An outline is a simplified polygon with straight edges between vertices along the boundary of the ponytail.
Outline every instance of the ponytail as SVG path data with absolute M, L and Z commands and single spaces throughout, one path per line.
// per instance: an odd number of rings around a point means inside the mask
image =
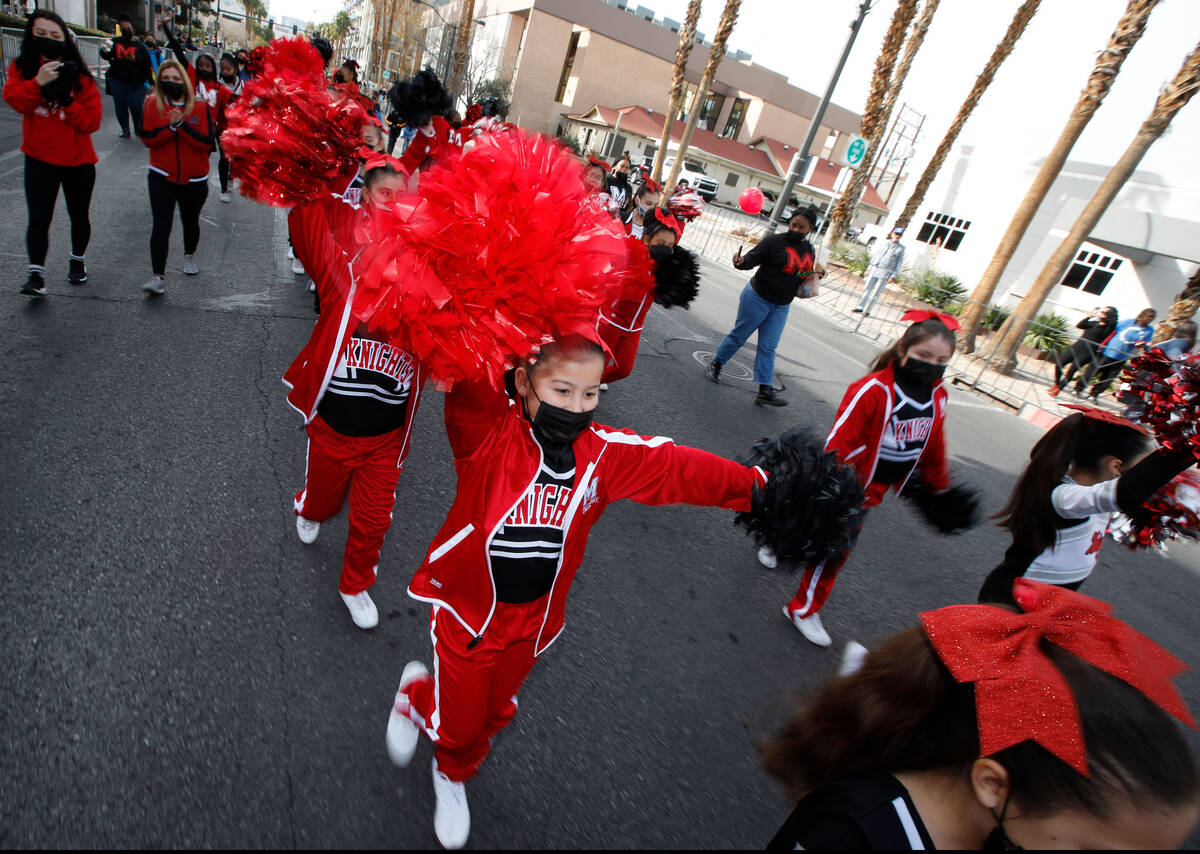
M 1038 441 L 1030 452 L 1030 462 L 1022 473 L 1005 507 L 995 517 L 999 525 L 1012 533 L 1014 542 L 1026 545 L 1038 553 L 1054 545 L 1058 529 L 1055 523 L 1057 515 L 1052 503 L 1052 493 L 1073 465 L 1085 470 L 1095 470 L 1105 457 L 1112 456 L 1124 462 L 1134 459 L 1145 451 L 1149 441 L 1145 434 L 1133 427 L 1089 418 L 1078 412 L 1065 418 Z
M 938 318 L 929 318 L 909 326 L 900 339 L 878 354 L 870 365 L 870 372 L 874 373 L 886 369 L 901 359 L 901 353 L 907 353 L 910 348 L 934 337 L 942 337 L 949 341 L 953 349 L 956 342 L 955 332 Z

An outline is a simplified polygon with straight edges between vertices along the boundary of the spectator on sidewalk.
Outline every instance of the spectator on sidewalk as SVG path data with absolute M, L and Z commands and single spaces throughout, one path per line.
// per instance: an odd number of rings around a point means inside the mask
M 1185 320 L 1175 324 L 1171 338 L 1156 345 L 1160 349 L 1171 359 L 1181 359 L 1192 351 L 1195 345 L 1198 328 L 1197 323 L 1191 320 Z
M 144 40 L 144 45 L 150 58 L 153 73 L 156 74 L 159 66 L 164 58 L 162 50 L 157 46 L 157 42 L 153 35 L 147 34 Z
M 867 271 L 865 289 L 859 304 L 853 311 L 869 316 L 884 288 L 899 273 L 904 261 L 905 249 L 899 241 L 904 229 L 895 228 L 887 241 L 876 252 Z
M 795 212 L 790 219 L 788 230 L 766 237 L 743 258 L 739 249 L 733 258 L 733 267 L 744 270 L 759 268 L 740 296 L 738 312 L 734 327 L 721 344 L 707 370 L 710 379 L 718 383 L 722 366 L 732 358 L 749 337 L 757 331 L 757 349 L 753 378 L 760 388 L 755 401 L 756 405 L 785 406 L 788 402 L 779 396 L 773 385 L 775 351 L 787 321 L 790 304 L 814 269 L 814 250 L 807 238 L 815 230 L 819 217 L 814 208 L 807 208 Z
M 631 162 L 628 157 L 622 156 L 615 163 L 612 171 L 606 180 L 606 189 L 613 203 L 615 210 L 620 211 L 627 205 L 632 195 L 631 186 L 628 179 Z
M 141 136 L 150 153 L 148 184 L 153 222 L 150 244 L 153 276 L 142 288 L 153 295 L 163 294 L 166 265 L 175 207 L 178 203 L 183 231 L 184 254 L 183 272 L 188 276 L 200 272 L 193 256 L 198 245 L 200 213 L 207 197 L 211 154 L 215 147 L 216 123 L 213 110 L 203 101 L 197 100 L 187 73 L 178 61 L 172 59 L 163 61 L 152 95 L 145 100 L 146 120 Z
M 1126 362 L 1146 346 L 1153 336 L 1153 322 L 1157 313 L 1148 307 L 1138 314 L 1135 319 L 1118 322 L 1113 334 L 1102 351 L 1100 358 L 1085 370 L 1081 380 L 1075 386 L 1075 395 L 1082 395 L 1087 386 L 1089 399 L 1095 402 L 1101 394 L 1106 392 L 1114 379 L 1120 374 Z
M 99 91 L 64 21 L 54 12 L 39 10 L 27 20 L 18 57 L 9 67 L 2 98 L 22 116 L 22 151 L 24 155 L 24 185 L 28 215 L 26 240 L 29 263 L 28 278 L 20 293 L 32 296 L 45 296 L 44 265 L 49 243 L 49 230 L 61 185 L 71 223 L 71 251 L 68 281 L 79 286 L 87 281 L 84 256 L 91 234 L 89 215 L 97 158 L 91 137 L 101 124 L 102 106 Z
M 106 89 L 112 96 L 117 120 L 121 129 L 120 138 L 130 138 L 130 118 L 135 133 L 141 133 L 143 118 L 143 106 L 146 99 L 148 85 L 154 80 L 154 73 L 149 54 L 145 46 L 134 38 L 134 31 L 130 16 L 122 12 L 118 17 L 121 35 L 114 39 L 110 48 L 100 48 L 99 55 L 109 62 L 106 78 Z
M 1051 396 L 1057 396 L 1063 387 L 1070 383 L 1077 370 L 1084 370 L 1096 361 L 1103 344 L 1112 334 L 1116 327 L 1119 318 L 1117 309 L 1113 305 L 1097 309 L 1075 325 L 1084 332 L 1069 348 L 1056 354 L 1055 369 L 1055 382 L 1047 392 Z

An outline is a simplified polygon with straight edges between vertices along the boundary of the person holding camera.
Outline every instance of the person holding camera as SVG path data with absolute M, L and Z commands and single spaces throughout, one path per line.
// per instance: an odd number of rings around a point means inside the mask
M 49 244 L 49 230 L 60 187 L 63 191 L 71 224 L 72 251 L 69 262 L 68 281 L 79 286 L 88 280 L 84 257 L 91 233 L 89 213 L 97 159 L 91 136 L 101 126 L 102 106 L 99 92 L 64 21 L 56 14 L 46 10 L 35 10 L 26 23 L 19 55 L 9 68 L 2 98 L 23 117 L 21 151 L 25 154 L 24 183 L 28 215 L 26 239 L 29 262 L 28 279 L 20 293 L 39 297 L 45 295 L 44 266 Z
M 154 71 L 147 48 L 134 37 L 132 21 L 128 14 L 122 13 L 117 17 L 121 35 L 113 40 L 111 47 L 99 49 L 100 56 L 109 62 L 106 78 L 106 88 L 113 97 L 114 107 L 122 138 L 130 137 L 129 119 L 133 118 L 133 131 L 140 134 L 143 118 L 143 108 L 148 84 L 154 79 Z

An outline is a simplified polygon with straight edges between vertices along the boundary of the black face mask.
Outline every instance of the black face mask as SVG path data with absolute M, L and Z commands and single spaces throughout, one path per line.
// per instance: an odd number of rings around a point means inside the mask
M 670 257 L 675 247 L 661 244 L 649 247 L 649 253 L 652 259 L 658 262 L 664 261 Z
M 121 26 L 121 37 L 128 39 L 133 37 L 133 31 L 131 27 L 127 27 Z
M 213 81 L 215 78 L 215 73 L 211 70 L 206 69 L 197 71 L 197 77 L 202 80 L 209 81 Z
M 943 378 L 946 366 L 928 362 L 909 356 L 903 366 L 898 360 L 895 364 L 894 372 L 900 381 L 922 386 L 929 386 Z
M 986 839 L 982 847 L 983 851 L 1001 851 L 1024 850 L 1022 846 L 1012 841 L 1004 830 L 1003 821 L 1007 810 L 1008 802 L 1007 798 L 999 816 L 992 809 L 993 815 L 997 822 L 997 826 L 993 829 Z
M 222 80 L 226 82 L 231 84 L 235 82 L 238 78 L 235 72 L 234 74 L 222 74 Z
M 33 39 L 34 43 L 40 54 L 48 60 L 56 60 L 65 54 L 65 42 L 48 37 L 40 36 Z
M 173 81 L 160 81 L 160 85 L 163 93 L 169 100 L 176 101 L 184 99 L 185 95 L 185 90 L 184 86 L 181 82 Z
M 585 430 L 592 421 L 594 411 L 575 412 L 546 403 L 539 398 L 530 384 L 530 391 L 539 402 L 539 408 L 532 420 L 533 431 L 536 439 L 543 444 L 558 447 L 569 445 Z
M 334 81 L 337 83 L 345 83 L 346 79 L 345 75 L 340 71 L 339 71 L 334 74 Z

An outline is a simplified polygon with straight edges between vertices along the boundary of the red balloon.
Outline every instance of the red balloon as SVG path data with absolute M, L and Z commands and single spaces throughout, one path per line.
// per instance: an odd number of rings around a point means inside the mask
M 738 203 L 741 209 L 746 213 L 752 215 L 756 215 L 760 213 L 764 204 L 764 197 L 762 191 L 757 187 L 750 187 L 742 191 L 738 199 Z

